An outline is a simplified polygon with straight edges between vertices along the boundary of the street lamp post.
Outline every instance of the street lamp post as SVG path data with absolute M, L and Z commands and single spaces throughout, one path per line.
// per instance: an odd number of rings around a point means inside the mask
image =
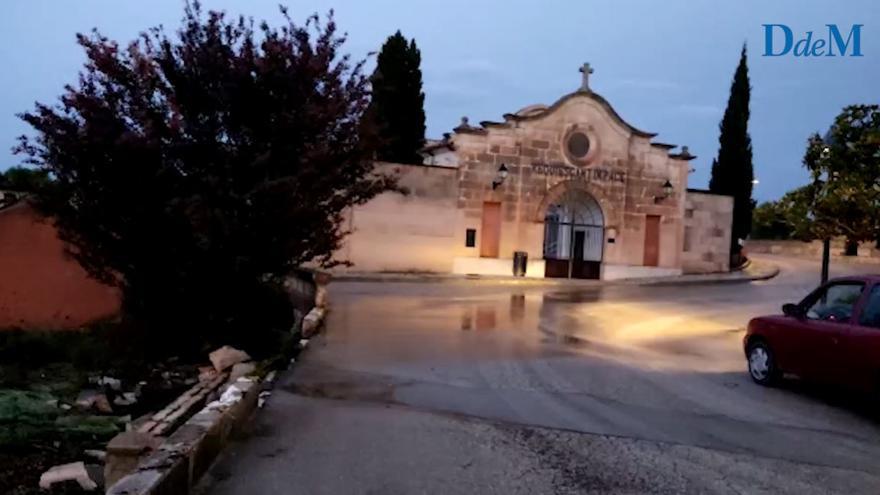
M 831 240 L 827 235 L 823 240 L 823 249 L 821 267 L 821 285 L 827 283 L 829 277 L 830 249 Z M 823 138 L 824 145 L 821 157 L 823 159 L 827 159 L 830 153 L 830 149 L 829 145 L 832 143 L 831 131 L 829 130 Z M 833 175 L 829 172 L 826 181 L 826 188 Z M 825 192 L 827 195 L 827 188 Z

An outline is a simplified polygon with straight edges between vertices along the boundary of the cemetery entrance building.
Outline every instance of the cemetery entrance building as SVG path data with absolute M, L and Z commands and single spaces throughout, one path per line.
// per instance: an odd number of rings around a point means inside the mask
M 688 177 L 696 158 L 686 147 L 656 141 L 656 134 L 639 129 L 622 118 L 611 104 L 591 88 L 591 67 L 582 66 L 580 87 L 549 105 L 533 104 L 503 115 L 502 120 L 473 124 L 466 118 L 441 140 L 430 141 L 423 150 L 423 164 L 377 163 L 377 171 L 396 176 L 403 192 L 387 192 L 349 211 L 346 228 L 351 232 L 335 258 L 352 263 L 347 270 L 358 271 L 454 273 L 464 275 L 617 279 L 728 271 L 733 198 L 688 188 Z M 524 270 L 514 270 L 514 259 L 522 263 Z

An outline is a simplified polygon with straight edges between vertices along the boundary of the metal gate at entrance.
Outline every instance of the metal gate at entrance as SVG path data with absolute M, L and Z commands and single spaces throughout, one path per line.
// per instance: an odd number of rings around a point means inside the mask
M 545 277 L 560 278 L 599 279 L 604 245 L 604 218 L 598 202 L 586 192 L 581 190 L 568 190 L 556 203 L 549 206 L 544 222 L 544 243 L 543 254 L 545 262 Z

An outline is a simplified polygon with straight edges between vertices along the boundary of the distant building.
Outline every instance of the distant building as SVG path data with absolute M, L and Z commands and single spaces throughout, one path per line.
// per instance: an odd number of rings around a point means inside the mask
M 420 152 L 423 158 L 423 164 L 435 166 L 454 167 L 458 167 L 458 156 L 455 152 L 454 147 L 450 141 L 450 135 L 446 134 L 442 140 L 428 140 Z
M 0 329 L 17 328 L 54 330 L 80 327 L 97 319 L 112 317 L 118 312 L 120 301 L 117 291 L 90 278 L 78 262 L 66 255 L 63 242 L 59 239 L 52 221 L 41 216 L 22 194 L 0 191 Z
M 689 161 L 695 158 L 685 146 L 674 152 L 676 146 L 652 141 L 656 134 L 643 131 L 624 121 L 606 100 L 589 89 L 590 68 L 585 65 L 581 88 L 550 105 L 532 105 L 505 116 L 502 122 L 482 122 L 476 127 L 465 120 L 441 141 L 429 141 L 422 152 L 424 164 L 379 164 L 379 169 L 396 174 L 410 194 L 386 193 L 351 211 L 348 221 L 353 232 L 337 256 L 355 263 L 351 270 L 374 271 L 423 271 L 466 274 L 511 275 L 515 251 L 528 253 L 527 276 L 614 279 L 728 271 L 733 198 L 688 190 Z

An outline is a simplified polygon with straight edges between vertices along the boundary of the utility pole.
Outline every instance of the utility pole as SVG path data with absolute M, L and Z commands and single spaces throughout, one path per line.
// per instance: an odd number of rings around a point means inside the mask
M 821 270 L 821 284 L 827 283 L 829 276 L 830 248 L 831 239 L 826 232 L 826 236 L 823 241 L 823 248 Z M 822 138 L 824 144 L 820 159 L 823 160 L 827 160 L 831 151 L 830 146 L 834 144 L 834 140 L 831 127 Z M 825 183 L 823 186 L 823 193 L 827 195 L 827 186 L 834 177 L 834 175 L 829 172 Z

